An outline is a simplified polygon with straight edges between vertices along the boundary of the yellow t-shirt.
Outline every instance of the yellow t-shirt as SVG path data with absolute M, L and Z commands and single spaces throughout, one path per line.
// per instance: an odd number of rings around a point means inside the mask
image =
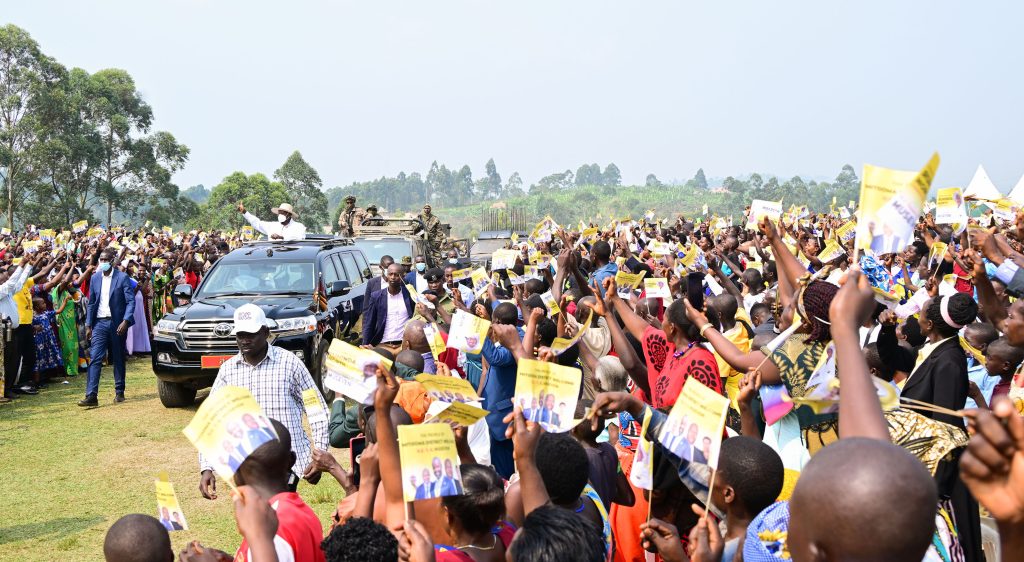
M 20 325 L 31 325 L 34 313 L 33 312 L 31 289 L 36 283 L 30 276 L 26 281 L 21 291 L 20 291 L 13 296 L 19 312 L 19 319 Z
M 737 398 L 739 390 L 739 386 L 745 373 L 733 369 L 716 351 L 715 356 L 719 371 L 721 377 L 725 379 L 725 386 L 731 405 L 734 410 L 738 411 L 738 407 Z M 735 327 L 722 335 L 734 344 L 742 354 L 749 353 L 751 344 L 751 339 L 749 338 L 745 329 L 738 321 Z

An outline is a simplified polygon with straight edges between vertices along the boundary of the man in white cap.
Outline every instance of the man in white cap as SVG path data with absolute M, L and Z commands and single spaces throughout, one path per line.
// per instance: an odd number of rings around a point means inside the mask
M 302 416 L 304 408 L 303 392 L 313 389 L 321 410 L 327 412 L 327 406 L 304 363 L 291 352 L 269 344 L 270 325 L 262 308 L 253 304 L 245 304 L 235 309 L 233 330 L 240 353 L 222 363 L 210 394 L 225 386 L 235 386 L 248 389 L 259 404 L 264 415 L 283 424 L 292 436 L 291 445 L 296 458 L 289 484 L 291 491 L 296 489 L 300 475 L 315 484 L 319 479 L 320 473 L 312 468 L 311 444 L 303 429 Z M 315 447 L 328 451 L 328 423 L 325 417 L 307 413 Z M 199 487 L 201 494 L 208 499 L 217 499 L 216 486 L 211 463 L 200 454 L 201 481 Z
M 287 241 L 304 240 L 306 236 L 306 227 L 295 220 L 298 216 L 291 205 L 285 202 L 270 210 L 277 215 L 277 221 L 263 221 L 251 213 L 247 213 L 243 202 L 239 202 L 237 208 L 255 230 L 266 235 L 272 240 L 282 240 Z

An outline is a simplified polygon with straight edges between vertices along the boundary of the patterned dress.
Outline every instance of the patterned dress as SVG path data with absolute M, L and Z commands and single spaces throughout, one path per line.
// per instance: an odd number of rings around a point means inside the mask
M 50 309 L 41 313 L 35 313 L 33 320 L 33 327 L 37 329 L 34 335 L 34 340 L 36 351 L 35 372 L 40 373 L 53 369 L 62 368 L 63 362 L 61 351 L 54 328 L 57 321 L 56 313 Z
M 764 346 L 761 351 L 775 364 L 790 396 L 795 397 L 803 397 L 807 391 L 807 381 L 814 371 L 821 356 L 829 342 L 805 342 L 807 335 L 798 333 L 791 336 L 772 353 Z M 788 416 L 795 415 L 799 421 L 804 445 L 812 455 L 820 448 L 838 439 L 837 413 L 815 414 L 809 406 L 801 405 L 794 409 Z

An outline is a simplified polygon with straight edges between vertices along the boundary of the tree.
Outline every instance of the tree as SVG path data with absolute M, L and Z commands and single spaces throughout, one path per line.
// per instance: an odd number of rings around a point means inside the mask
M 14 25 L 9 24 L 0 28 L 0 169 L 0 179 L 6 192 L 7 206 L 6 213 L 8 226 L 13 227 L 15 208 L 23 198 L 23 194 L 38 175 L 33 168 L 32 152 L 38 142 L 39 124 L 39 107 L 38 100 L 48 86 L 66 71 L 56 61 L 42 53 L 38 45 L 28 33 Z
M 757 173 L 752 173 L 748 181 L 748 182 L 752 190 L 760 190 L 763 185 L 763 179 L 761 175 Z
M 262 220 L 273 220 L 271 209 L 287 199 L 288 192 L 282 183 L 272 181 L 263 174 L 258 173 L 247 176 L 244 172 L 236 171 L 222 180 L 222 182 L 213 188 L 209 199 L 202 209 L 199 219 L 193 222 L 193 226 L 200 226 L 206 229 L 236 229 L 246 224 L 245 220 L 236 208 L 239 201 L 243 202 L 247 211 L 252 213 Z
M 474 184 L 470 167 L 465 164 L 455 175 L 453 182 L 453 199 L 455 205 L 460 206 L 469 203 L 474 198 Z
M 515 171 L 508 179 L 505 188 L 505 196 L 510 197 L 519 197 L 525 194 L 523 190 L 523 183 L 519 173 Z
M 694 177 L 693 180 L 695 187 L 702 189 L 707 189 L 708 187 L 707 178 L 706 180 L 705 174 L 702 168 L 699 168 Z
M 289 199 L 299 215 L 299 220 L 309 228 L 318 230 L 329 222 L 328 200 L 322 189 L 322 181 L 317 171 L 305 161 L 300 152 L 296 150 L 291 154 L 283 165 L 274 172 L 274 178 L 284 186 L 288 193 Z
M 575 186 L 595 185 L 597 186 L 604 185 L 602 174 L 599 166 L 595 163 L 593 164 L 582 164 L 577 170 L 575 177 Z
M 602 179 L 602 185 L 611 186 L 617 186 L 621 185 L 621 174 L 617 166 L 613 163 L 609 163 L 601 175 Z
M 496 198 L 500 197 L 502 186 L 501 178 L 496 169 L 496 165 L 492 157 L 487 162 L 485 166 L 486 184 L 487 187 L 486 196 Z
M 645 182 L 646 187 L 660 187 L 663 185 L 658 179 L 655 174 L 652 173 L 647 175 Z
M 210 196 L 210 192 L 203 184 L 198 184 L 191 187 L 182 192 L 183 196 L 188 198 L 198 204 L 206 203 Z

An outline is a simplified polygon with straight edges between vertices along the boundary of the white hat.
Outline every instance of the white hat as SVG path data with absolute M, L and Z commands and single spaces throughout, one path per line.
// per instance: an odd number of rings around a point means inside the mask
M 254 304 L 246 304 L 237 308 L 234 312 L 234 327 L 231 333 L 233 336 L 239 332 L 252 333 L 259 332 L 262 327 L 270 327 L 265 314 L 260 307 Z
M 283 203 L 279 206 L 271 209 L 272 213 L 277 214 L 281 213 L 285 213 L 289 214 L 293 218 L 297 218 L 298 216 L 291 205 L 288 203 Z

